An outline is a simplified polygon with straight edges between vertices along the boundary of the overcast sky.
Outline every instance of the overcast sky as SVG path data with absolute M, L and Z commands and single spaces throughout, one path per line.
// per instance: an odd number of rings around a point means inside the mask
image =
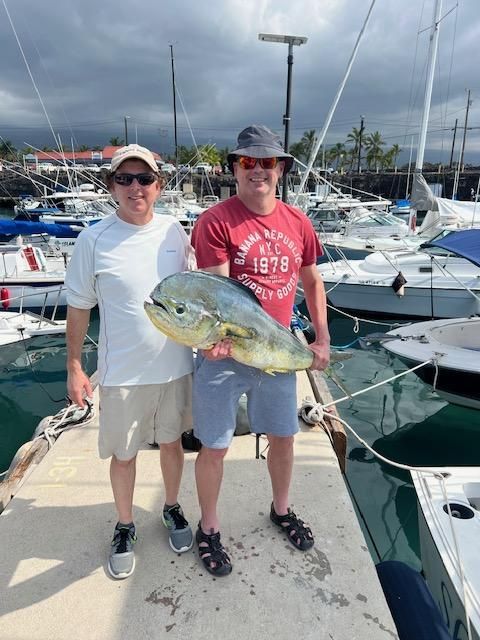
M 174 150 L 173 106 L 170 43 L 173 47 L 177 96 L 177 120 L 178 142 L 190 146 L 195 141 L 233 147 L 239 130 L 252 123 L 264 123 L 283 136 L 282 116 L 285 111 L 288 45 L 258 41 L 259 32 L 308 36 L 307 44 L 294 47 L 290 143 L 298 140 L 307 129 L 321 130 L 338 89 L 372 0 L 89 0 L 0 0 L 0 135 L 21 148 L 26 142 L 33 145 L 54 144 L 46 116 L 66 144 L 106 145 L 112 136 L 124 137 L 124 117 L 128 116 L 128 138 L 164 154 Z M 345 141 L 348 132 L 364 118 L 367 132 L 380 131 L 388 146 L 397 143 L 405 150 L 401 159 L 408 161 L 411 144 L 416 144 L 423 108 L 427 53 L 435 0 L 377 0 L 326 138 L 327 145 Z M 458 118 L 455 157 L 460 153 L 467 103 L 467 89 L 472 90 L 464 162 L 480 164 L 480 0 L 443 0 L 439 47 L 425 160 L 449 162 L 455 122 Z

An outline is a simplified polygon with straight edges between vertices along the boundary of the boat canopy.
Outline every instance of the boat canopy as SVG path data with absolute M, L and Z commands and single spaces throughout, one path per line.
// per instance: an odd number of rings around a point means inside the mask
M 422 247 L 437 247 L 442 248 L 468 260 L 480 268 L 480 229 L 474 228 L 449 233 L 443 237 L 432 240 L 423 244 Z
M 57 237 L 76 237 L 82 228 L 79 226 L 72 226 L 64 224 L 52 224 L 40 222 L 24 221 L 18 221 L 4 219 L 0 219 L 0 236 L 14 236 L 21 235 L 44 234 Z

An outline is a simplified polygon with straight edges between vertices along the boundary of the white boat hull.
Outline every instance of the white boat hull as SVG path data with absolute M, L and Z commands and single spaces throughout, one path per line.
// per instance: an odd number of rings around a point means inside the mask
M 29 312 L 23 313 L 0 311 L 0 347 L 33 338 L 43 336 L 60 335 L 65 334 L 66 324 L 66 320 L 55 321 L 47 319 L 45 316 L 36 315 Z
M 447 288 L 435 289 L 405 286 L 404 295 L 400 296 L 395 293 L 390 284 L 350 284 L 346 282 L 336 283 L 324 277 L 324 281 L 328 299 L 334 307 L 363 311 L 383 315 L 436 318 L 452 318 L 480 313 L 480 303 L 464 289 Z M 480 297 L 480 289 L 476 289 L 475 293 Z
M 324 282 L 330 303 L 336 307 L 384 315 L 415 317 L 440 318 L 466 317 L 480 312 L 480 268 L 466 259 L 450 255 L 442 255 L 432 256 L 424 252 L 401 251 L 394 253 L 373 252 L 363 260 L 351 261 L 340 261 L 330 264 L 322 264 L 317 267 Z M 403 286 L 398 285 L 398 279 L 403 277 Z
M 382 347 L 398 357 L 410 367 L 434 358 L 436 364 L 430 364 L 414 371 L 424 382 L 434 387 L 435 391 L 449 402 L 471 408 L 480 409 L 480 317 L 447 319 L 416 323 L 398 328 L 388 332 L 388 336 L 399 338 L 385 340 Z
M 446 502 L 443 495 L 440 481 L 430 475 L 419 472 L 411 472 L 419 504 L 419 527 L 421 554 L 424 575 L 434 598 L 438 604 L 452 637 L 458 640 L 468 640 L 465 610 L 469 614 L 472 636 L 472 640 L 480 640 L 480 568 L 477 542 L 480 529 L 480 476 L 479 469 L 466 467 L 452 467 L 437 470 L 451 474 L 445 480 L 449 505 L 452 511 L 463 516 L 450 519 L 445 507 Z M 467 605 L 465 608 L 463 588 L 451 526 L 451 522 L 457 539 L 464 576 L 467 598 Z

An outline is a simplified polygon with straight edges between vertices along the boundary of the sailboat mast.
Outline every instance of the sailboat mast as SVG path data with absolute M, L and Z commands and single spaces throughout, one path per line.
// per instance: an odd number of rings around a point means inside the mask
M 176 189 L 178 184 L 177 180 L 178 174 L 178 152 L 177 129 L 176 104 L 176 98 L 175 75 L 174 63 L 173 50 L 173 45 L 169 45 L 171 52 L 171 64 L 172 78 L 173 100 L 174 128 L 174 139 L 175 151 L 176 183 Z
M 421 172 L 423 168 L 424 154 L 431 102 L 433 83 L 438 46 L 439 24 L 442 2 L 442 0 L 435 0 L 434 13 L 430 37 L 428 64 L 424 105 L 422 124 L 419 138 L 418 149 L 415 168 L 415 172 Z

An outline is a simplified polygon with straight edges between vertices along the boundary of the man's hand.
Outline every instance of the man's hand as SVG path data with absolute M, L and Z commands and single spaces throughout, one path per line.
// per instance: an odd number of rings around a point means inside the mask
M 68 372 L 67 381 L 67 393 L 72 402 L 84 409 L 85 404 L 84 399 L 86 397 L 90 399 L 93 397 L 93 391 L 90 380 L 86 373 L 81 369 L 76 369 Z
M 209 360 L 219 360 L 231 357 L 232 339 L 224 339 L 219 342 L 209 349 L 202 350 L 202 353 L 205 358 Z
M 308 345 L 310 349 L 314 354 L 314 359 L 312 364 L 310 368 L 312 370 L 324 370 L 328 366 L 330 359 L 330 345 L 329 341 L 316 341 Z

